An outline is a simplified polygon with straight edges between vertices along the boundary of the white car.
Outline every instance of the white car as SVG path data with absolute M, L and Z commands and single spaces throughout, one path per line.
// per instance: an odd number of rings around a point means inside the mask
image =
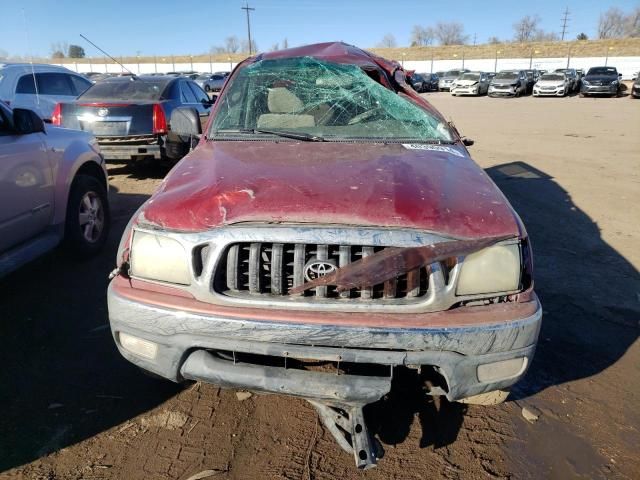
M 54 107 L 58 103 L 71 101 L 91 86 L 92 82 L 83 76 L 63 67 L 44 64 L 16 64 L 0 64 L 0 100 L 14 108 L 25 108 L 35 112 L 46 121 L 50 120 Z
M 89 133 L 46 125 L 35 112 L 25 109 L 11 109 L 0 101 L 0 278 L 57 246 L 63 239 L 73 256 L 84 258 L 97 254 L 105 242 L 109 227 L 108 183 L 105 163 L 94 137 Z
M 481 72 L 468 72 L 463 74 L 452 83 L 451 88 L 451 92 L 452 96 L 463 95 L 485 95 L 488 91 L 490 81 L 487 73 Z
M 561 72 L 555 72 L 542 75 L 533 87 L 533 96 L 537 97 L 540 96 L 552 96 L 565 97 L 571 90 L 571 81 L 567 76 L 567 75 Z

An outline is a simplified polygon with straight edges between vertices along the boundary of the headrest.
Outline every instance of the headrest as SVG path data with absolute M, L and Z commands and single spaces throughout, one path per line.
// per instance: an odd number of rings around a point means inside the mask
M 293 93 L 286 88 L 282 87 L 278 87 L 274 88 L 270 88 L 268 94 L 268 108 L 271 113 L 291 113 L 299 111 L 303 108 L 303 102 Z

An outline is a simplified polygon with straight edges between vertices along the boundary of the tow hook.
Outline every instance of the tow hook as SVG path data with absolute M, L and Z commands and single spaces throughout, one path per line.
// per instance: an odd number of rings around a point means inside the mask
M 383 457 L 384 451 L 381 445 L 370 433 L 365 422 L 363 411 L 365 405 L 357 403 L 345 403 L 311 399 L 307 399 L 316 409 L 322 421 L 342 449 L 353 454 L 357 468 L 365 470 L 376 466 L 378 460 Z

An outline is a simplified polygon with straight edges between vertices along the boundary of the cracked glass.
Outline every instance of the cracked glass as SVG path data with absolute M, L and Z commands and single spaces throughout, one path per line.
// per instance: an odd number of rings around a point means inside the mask
M 372 78 L 383 73 L 377 71 L 367 72 L 355 65 L 327 62 L 309 57 L 262 60 L 243 68 L 235 75 L 219 100 L 220 104 L 207 138 L 224 139 L 243 139 L 247 135 L 255 136 L 276 135 L 282 132 L 292 134 L 292 138 L 331 141 L 397 141 L 450 143 L 454 138 L 448 126 L 434 115 L 402 96 L 385 87 Z

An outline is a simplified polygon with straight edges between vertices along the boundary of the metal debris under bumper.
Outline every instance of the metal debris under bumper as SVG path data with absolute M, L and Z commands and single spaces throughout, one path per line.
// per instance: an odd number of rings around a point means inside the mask
M 345 451 L 353 453 L 357 467 L 364 469 L 375 466 L 383 451 L 381 446 L 368 431 L 364 418 L 363 409 L 366 405 L 377 401 L 391 390 L 391 376 L 385 378 L 375 376 L 341 375 L 330 373 L 311 372 L 285 368 L 242 363 L 221 358 L 205 350 L 196 350 L 187 357 L 180 370 L 182 375 L 186 379 L 201 381 L 227 387 L 239 387 L 261 392 L 285 394 L 304 398 L 315 407 L 323 422 L 339 444 Z

